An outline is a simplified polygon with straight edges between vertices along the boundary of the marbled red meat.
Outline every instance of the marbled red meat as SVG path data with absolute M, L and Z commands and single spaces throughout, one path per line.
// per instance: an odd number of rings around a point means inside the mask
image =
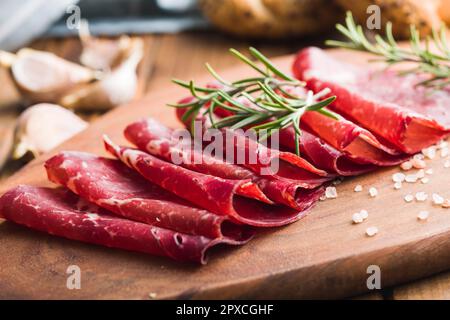
M 0 217 L 21 225 L 50 234 L 74 240 L 149 254 L 169 257 L 176 260 L 206 263 L 205 252 L 218 243 L 241 244 L 241 242 L 221 238 L 211 239 L 201 236 L 188 235 L 171 230 L 149 225 L 115 216 L 93 204 L 88 203 L 66 189 L 54 189 L 20 185 L 4 194 L 0 199 Z
M 216 214 L 228 216 L 235 222 L 261 227 L 273 227 L 287 224 L 297 220 L 302 217 L 304 213 L 282 205 L 271 205 L 246 197 L 241 196 L 235 192 L 242 184 L 254 183 L 250 180 L 237 180 L 225 179 L 192 171 L 177 165 L 162 160 L 149 154 L 136 149 L 118 146 L 105 137 L 105 149 L 124 163 L 138 172 L 148 180 L 177 195 L 195 204 Z
M 415 85 L 422 79 L 416 75 L 400 76 L 394 71 L 371 71 L 366 68 L 338 61 L 320 49 L 316 48 L 310 48 L 300 51 L 292 68 L 296 77 L 307 82 L 307 86 L 314 91 L 319 91 L 325 88 L 331 89 L 331 94 L 336 95 L 337 99 L 329 108 L 368 130 L 388 144 L 405 153 L 412 154 L 448 136 L 450 129 L 450 112 L 448 106 L 450 102 L 450 92 L 446 89 L 434 92 L 424 87 Z
M 65 186 L 84 199 L 125 218 L 168 229 L 194 235 L 200 235 L 211 238 L 220 238 L 224 237 L 239 241 L 247 240 L 251 232 L 246 227 L 232 223 L 229 218 L 212 213 L 206 210 L 200 209 L 145 179 L 118 160 L 105 158 L 82 152 L 62 152 L 46 161 L 45 166 L 49 180 L 55 183 Z
M 311 190 L 312 186 L 308 185 L 308 188 L 303 188 L 304 183 L 290 179 L 281 179 L 270 177 L 262 177 L 247 168 L 236 165 L 215 157 L 200 150 L 194 148 L 190 137 L 185 141 L 180 141 L 180 137 L 183 132 L 177 133 L 177 130 L 170 129 L 154 119 L 146 119 L 130 124 L 125 130 L 125 135 L 127 139 L 141 150 L 163 159 L 194 171 L 222 178 L 235 180 L 250 179 L 257 184 L 268 198 L 278 203 L 287 205 L 295 209 L 303 211 L 310 208 L 312 204 L 319 199 L 323 192 L 323 188 L 319 187 Z M 313 186 L 317 187 L 316 182 Z

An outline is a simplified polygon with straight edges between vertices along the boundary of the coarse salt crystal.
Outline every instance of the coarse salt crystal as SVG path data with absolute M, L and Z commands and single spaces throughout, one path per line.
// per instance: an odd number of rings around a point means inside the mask
M 428 168 L 425 172 L 426 174 L 431 175 L 433 174 L 433 170 L 431 167 L 429 170 Z
M 422 184 L 427 184 L 429 182 L 429 178 L 425 177 L 420 180 Z
M 429 212 L 427 211 L 420 211 L 417 217 L 420 220 L 424 220 L 428 219 L 429 215 Z
M 355 192 L 361 192 L 363 189 L 362 185 L 359 185 L 359 184 L 355 186 L 354 191 Z
M 354 213 L 352 217 L 352 219 L 353 223 L 358 224 L 358 223 L 362 223 L 364 219 L 363 218 L 360 214 L 361 213 Z
M 326 198 L 327 198 L 325 194 L 321 195 L 323 196 L 320 196 L 319 200 L 322 201 L 326 200 Z
M 412 202 L 414 200 L 414 196 L 411 194 L 407 194 L 406 196 L 405 194 L 404 200 L 407 202 Z
M 450 160 L 446 160 L 444 164 L 445 169 L 446 168 L 450 168 Z
M 394 185 L 394 189 L 398 190 L 402 188 L 402 182 L 395 182 Z
M 446 148 L 442 148 L 440 152 L 440 156 L 443 158 L 447 157 L 449 154 L 449 148 L 445 147 Z
M 445 199 L 442 205 L 443 208 L 450 208 L 450 199 Z
M 378 232 L 378 228 L 376 227 L 370 227 L 366 229 L 366 235 L 370 237 L 371 237 L 377 234 Z
M 413 160 L 422 160 L 424 159 L 424 155 L 420 153 L 417 154 L 416 154 L 413 156 Z
M 417 192 L 415 196 L 416 200 L 420 202 L 421 202 L 425 201 L 428 197 L 428 195 L 424 192 Z
M 433 204 L 437 205 L 441 205 L 443 204 L 445 199 L 443 197 L 436 193 L 434 193 L 433 192 L 432 197 Z
M 404 162 L 400 165 L 401 169 L 406 171 L 412 169 L 413 166 L 411 161 L 406 161 Z
M 372 197 L 376 197 L 378 195 L 378 191 L 375 187 L 371 187 L 369 190 L 369 195 Z
M 420 169 L 416 174 L 417 178 L 420 179 L 424 177 L 425 175 L 425 171 L 422 169 Z
M 444 141 L 442 141 L 437 144 L 437 148 L 440 149 L 448 147 L 448 142 Z
M 435 147 L 431 146 L 433 147 L 426 148 L 422 150 L 422 154 L 429 159 L 434 159 L 436 155 L 436 151 Z
M 405 174 L 401 173 L 396 173 L 392 175 L 392 180 L 395 182 L 403 182 L 405 179 Z
M 368 218 L 368 211 L 364 209 L 362 209 L 359 213 L 359 214 L 363 219 L 364 220 Z
M 151 293 L 149 293 L 149 298 L 151 299 L 155 299 L 157 296 L 157 294 L 153 292 Z
M 331 199 L 337 198 L 337 191 L 335 187 L 327 187 L 325 191 L 325 194 L 326 198 Z
M 418 179 L 417 175 L 413 174 L 408 174 L 407 176 L 406 174 L 405 180 L 406 182 L 411 183 L 415 183 Z
M 424 160 L 420 159 L 413 159 L 412 162 L 413 167 L 417 169 L 424 169 L 426 166 L 426 162 Z

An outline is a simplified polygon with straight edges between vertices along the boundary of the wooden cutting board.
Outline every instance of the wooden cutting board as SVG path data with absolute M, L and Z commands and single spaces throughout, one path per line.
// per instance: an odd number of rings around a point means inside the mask
M 428 184 L 407 184 L 400 190 L 394 190 L 391 175 L 399 171 L 398 167 L 380 170 L 360 177 L 348 179 L 337 187 L 339 198 L 318 203 L 309 216 L 289 226 L 264 231 L 248 244 L 238 248 L 224 247 L 211 251 L 209 263 L 205 266 L 176 263 L 167 259 L 96 246 L 54 237 L 6 222 L 0 223 L 0 298 L 64 299 L 107 298 L 117 299 L 182 298 L 319 298 L 345 297 L 366 291 L 367 269 L 372 264 L 380 267 L 382 288 L 432 274 L 450 268 L 450 209 L 433 207 L 430 200 L 423 203 L 407 203 L 402 199 L 405 194 L 419 191 L 436 192 L 450 198 L 450 170 L 443 167 L 444 160 L 438 157 L 427 165 L 435 171 Z M 180 126 L 175 118 L 173 109 L 166 107 L 164 103 L 173 102 L 187 94 L 184 90 L 170 84 L 155 90 L 144 99 L 116 109 L 92 124 L 88 129 L 62 145 L 54 151 L 35 160 L 0 186 L 0 193 L 19 184 L 50 185 L 46 179 L 42 162 L 59 150 L 79 150 L 103 154 L 101 137 L 105 132 L 114 140 L 125 143 L 121 132 L 127 124 L 138 118 L 152 116 L 171 126 Z M 81 290 L 70 290 L 66 288 L 67 269 L 72 264 L 81 268 Z M 365 63 L 366 57 L 360 54 L 337 50 L 332 53 L 345 61 Z M 369 218 L 363 224 L 351 225 L 352 214 L 365 208 L 369 213 Z M 232 80 L 248 74 L 246 67 L 237 67 L 221 73 Z M 273 61 L 288 72 L 293 56 L 284 56 Z M 431 213 L 427 222 L 418 222 L 417 215 L 420 210 L 427 210 Z M 371 239 L 365 235 L 366 227 L 376 226 L 380 232 Z M 368 191 L 370 186 L 376 187 L 380 194 L 375 198 L 369 198 Z M 357 183 L 363 185 L 364 191 L 357 194 L 352 190 Z M 196 80 L 206 82 L 207 77 Z

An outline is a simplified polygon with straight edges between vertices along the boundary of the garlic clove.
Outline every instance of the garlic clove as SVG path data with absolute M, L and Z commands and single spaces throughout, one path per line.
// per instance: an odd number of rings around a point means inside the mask
M 1 171 L 11 157 L 13 149 L 14 141 L 14 125 L 10 124 L 12 125 L 6 125 L 0 128 L 0 136 L 2 137 L 0 140 L 0 171 Z M 10 122 L 13 123 L 15 122 Z
M 87 127 L 87 123 L 72 112 L 60 106 L 46 103 L 42 103 L 33 106 L 24 111 L 17 120 L 15 135 L 15 142 L 13 158 L 17 159 L 22 157 L 29 152 L 36 156 L 49 151 L 64 141 L 83 130 Z
M 58 100 L 60 96 L 69 90 L 82 83 L 86 83 L 98 77 L 99 73 L 90 69 L 71 62 L 59 57 L 54 54 L 47 52 L 25 48 L 20 50 L 13 58 L 10 54 L 2 53 L 4 61 L 10 63 L 11 74 L 15 84 L 24 97 L 31 102 L 54 102 Z
M 79 30 L 79 37 L 81 41 L 83 49 L 80 57 L 80 61 L 83 65 L 93 69 L 107 71 L 113 69 L 119 65 L 130 46 L 131 39 L 127 35 L 123 35 L 117 39 L 112 40 L 110 39 L 102 39 L 91 36 L 89 29 L 87 20 L 82 20 L 81 26 Z
M 114 69 L 109 73 L 105 73 L 104 78 L 100 80 L 72 90 L 59 101 L 62 106 L 72 109 L 81 110 L 105 110 L 113 108 L 118 105 L 128 103 L 135 95 L 138 83 L 136 71 L 137 66 L 142 58 L 143 54 L 143 43 L 141 39 L 132 39 L 126 55 L 123 61 Z

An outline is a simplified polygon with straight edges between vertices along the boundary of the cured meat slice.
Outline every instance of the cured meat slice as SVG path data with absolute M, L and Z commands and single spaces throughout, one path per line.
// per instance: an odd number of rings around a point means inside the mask
M 341 152 L 329 145 L 321 139 L 313 134 L 303 129 L 300 141 L 300 149 L 302 156 L 319 168 L 320 168 L 328 172 L 335 173 L 342 176 L 349 176 L 362 174 L 373 170 L 377 168 L 377 166 L 369 164 L 361 164 L 357 163 Z M 292 127 L 284 129 L 280 133 L 280 143 L 294 153 L 295 147 L 295 134 L 294 129 Z
M 316 48 L 306 48 L 299 53 L 293 65 L 293 70 L 296 77 L 307 82 L 308 87 L 315 91 L 327 88 L 331 89 L 332 94 L 338 97 L 330 108 L 354 122 L 369 130 L 374 134 L 398 149 L 409 154 L 415 153 L 447 136 L 450 131 L 450 112 L 448 108 L 450 101 L 450 93 L 447 89 L 434 92 L 416 85 L 421 79 L 415 75 L 400 77 L 396 72 L 391 70 L 380 72 L 369 71 L 364 68 L 342 62 L 333 58 L 320 49 Z
M 201 236 L 188 235 L 174 231 L 118 217 L 110 214 L 105 210 L 84 201 L 74 194 L 65 189 L 54 189 L 20 185 L 4 194 L 0 199 L 0 217 L 21 225 L 53 235 L 94 244 L 168 257 L 181 261 L 190 261 L 205 264 L 207 260 L 205 254 L 208 249 L 220 243 L 224 243 L 236 245 L 242 242 L 222 238 L 212 239 Z
M 45 167 L 50 181 L 64 186 L 88 201 L 126 218 L 192 235 L 200 235 L 211 238 L 228 238 L 238 241 L 247 240 L 251 234 L 249 228 L 234 224 L 225 216 L 221 216 L 195 207 L 190 203 L 176 196 L 143 178 L 133 170 L 129 168 L 118 160 L 105 158 L 82 152 L 61 152 L 45 162 Z
M 285 206 L 268 204 L 236 194 L 236 190 L 243 184 L 252 183 L 251 180 L 235 180 L 225 179 L 192 171 L 162 160 L 149 154 L 135 149 L 117 146 L 105 136 L 104 140 L 106 150 L 118 158 L 127 165 L 135 170 L 148 180 L 181 197 L 195 204 L 216 214 L 229 216 L 233 221 L 259 227 L 271 227 L 284 225 L 297 220 L 302 217 L 304 213 Z
M 221 139 L 224 143 L 223 148 L 227 152 L 234 152 L 232 159 L 242 159 L 237 163 L 251 170 L 258 175 L 280 179 L 286 179 L 298 183 L 304 188 L 313 188 L 319 186 L 333 178 L 326 171 L 320 170 L 304 159 L 290 152 L 283 152 L 273 148 L 269 148 L 255 140 L 247 136 L 240 130 L 232 130 L 225 128 L 214 132 L 221 134 Z M 202 124 L 203 130 L 207 131 L 210 127 L 208 119 L 204 117 L 199 117 L 199 120 Z M 184 110 L 178 109 L 177 115 L 181 121 Z
M 217 158 L 193 147 L 190 137 L 184 142 L 180 141 L 180 137 L 183 132 L 178 135 L 176 130 L 171 129 L 163 125 L 159 122 L 151 118 L 135 122 L 129 125 L 125 130 L 125 135 L 127 139 L 141 150 L 163 159 L 194 171 L 222 178 L 235 180 L 250 179 L 257 184 L 268 198 L 278 203 L 287 205 L 295 209 L 302 211 L 307 209 L 323 194 L 323 188 L 317 188 L 313 190 L 306 190 L 302 188 L 303 184 L 285 179 L 266 178 L 257 175 L 248 169 L 225 161 Z M 312 189 L 309 185 L 307 189 Z
M 334 148 L 342 152 L 355 162 L 362 164 L 371 164 L 379 166 L 389 166 L 398 164 L 406 160 L 408 156 L 384 145 L 372 134 L 368 131 L 351 122 L 344 119 L 337 120 L 326 116 L 316 112 L 305 112 L 301 120 L 301 127 L 314 133 L 329 144 Z

